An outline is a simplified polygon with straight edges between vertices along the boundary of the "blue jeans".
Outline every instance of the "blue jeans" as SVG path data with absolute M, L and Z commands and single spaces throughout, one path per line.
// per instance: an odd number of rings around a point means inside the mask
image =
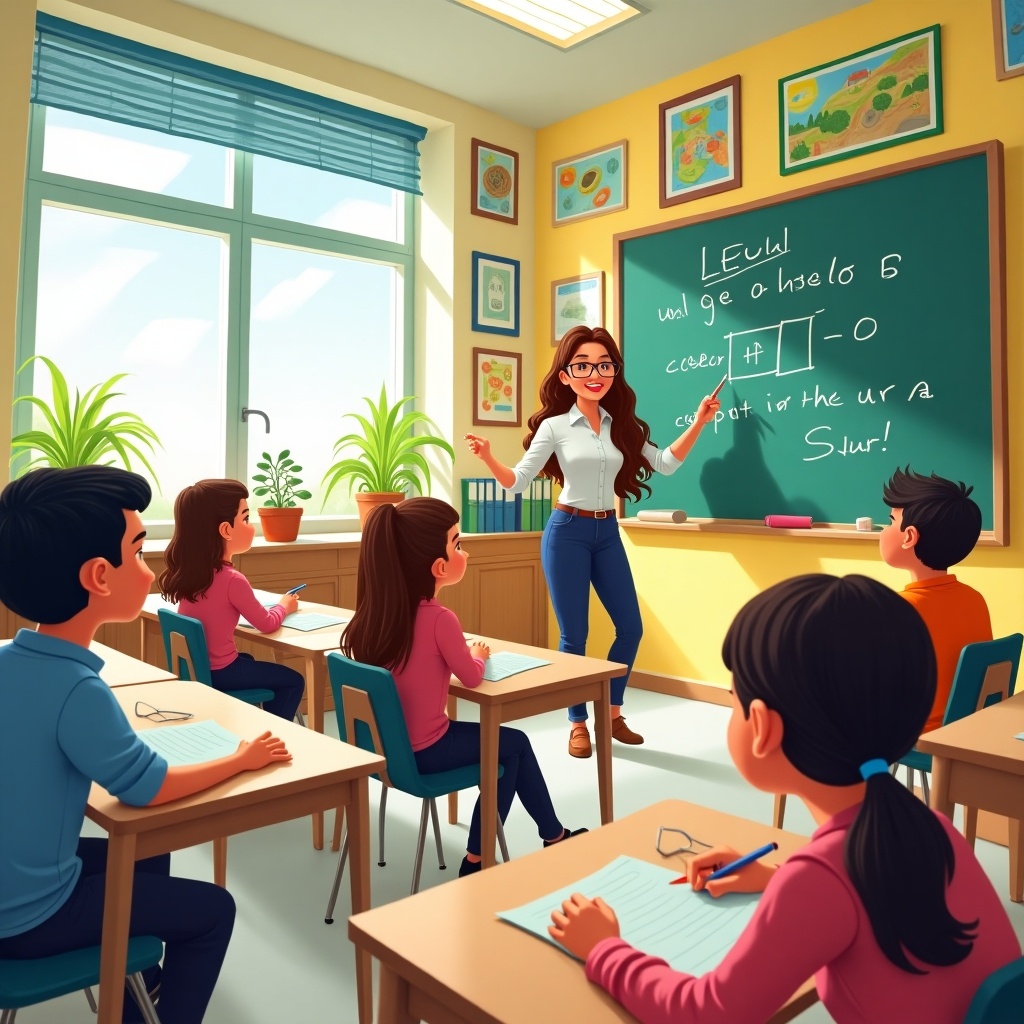
M 129 936 L 153 935 L 166 943 L 158 1008 L 161 1024 L 201 1024 L 229 943 L 235 916 L 235 902 L 228 891 L 211 883 L 169 876 L 170 854 L 139 861 L 135 865 Z M 107 840 L 80 838 L 77 851 L 84 867 L 68 899 L 51 917 L 28 931 L 0 940 L 0 957 L 31 960 L 99 944 L 101 939 L 106 873 Z M 124 1020 L 142 1020 L 132 999 L 126 994 Z
M 505 769 L 497 784 L 497 810 L 503 824 L 506 819 L 514 797 L 518 795 L 524 807 L 537 825 L 539 836 L 546 841 L 562 836 L 563 828 L 554 811 L 546 784 L 528 737 L 519 730 L 501 726 L 499 730 L 498 762 Z M 430 746 L 414 753 L 420 773 L 434 773 L 480 763 L 480 723 L 452 720 L 443 736 Z M 480 821 L 480 801 L 478 797 L 472 815 L 466 852 L 481 856 Z
M 304 687 L 304 677 L 292 668 L 272 662 L 257 660 L 250 654 L 240 652 L 236 659 L 223 668 L 211 671 L 211 678 L 215 688 L 222 691 L 263 688 L 274 691 L 274 699 L 264 703 L 264 710 L 290 721 L 294 719 L 303 695 Z
M 608 659 L 628 665 L 626 673 L 611 680 L 611 706 L 621 706 L 629 676 L 641 641 L 643 629 L 635 586 L 620 534 L 618 520 L 613 517 L 602 519 L 586 518 L 555 510 L 544 529 L 541 545 L 542 564 L 560 631 L 559 651 L 585 656 L 589 625 L 590 584 L 615 625 L 615 638 L 608 653 Z M 588 718 L 586 704 L 569 707 L 569 721 L 580 722 Z

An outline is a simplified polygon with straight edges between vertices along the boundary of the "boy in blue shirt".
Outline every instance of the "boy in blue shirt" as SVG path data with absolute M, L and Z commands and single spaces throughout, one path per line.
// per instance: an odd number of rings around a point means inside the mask
M 37 631 L 21 629 L 11 643 L 0 648 L 0 958 L 31 959 L 98 944 L 101 938 L 107 840 L 79 838 L 91 782 L 95 781 L 127 804 L 146 807 L 190 795 L 244 771 L 291 758 L 282 742 L 267 733 L 227 757 L 199 765 L 171 767 L 138 737 L 99 674 L 104 662 L 87 648 L 101 624 L 135 620 L 154 577 L 141 556 L 145 532 L 139 513 L 150 503 L 150 486 L 141 476 L 111 467 L 91 466 L 68 469 L 37 469 L 8 484 L 0 494 L 0 600 L 19 615 L 39 623 Z M 169 854 L 136 863 L 129 934 L 158 936 L 165 944 L 159 1008 L 163 1024 L 201 1024 L 230 939 L 235 910 L 231 894 L 213 884 L 169 876 Z M 125 999 L 125 1021 L 142 1019 L 132 1000 Z

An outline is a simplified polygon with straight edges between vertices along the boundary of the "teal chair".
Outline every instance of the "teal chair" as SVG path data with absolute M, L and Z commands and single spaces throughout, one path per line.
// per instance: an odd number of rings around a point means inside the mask
M 432 822 L 440 869 L 445 869 L 435 799 L 455 791 L 480 786 L 480 764 L 437 773 L 421 774 L 417 766 L 394 680 L 390 671 L 354 661 L 337 652 L 330 652 L 326 658 L 341 740 L 385 757 L 387 767 L 375 777 L 383 784 L 379 814 L 379 865 L 384 866 L 384 822 L 388 789 L 392 787 L 420 798 L 422 803 L 411 893 L 418 892 L 428 814 Z M 348 839 L 346 834 L 324 921 L 330 925 L 347 857 Z M 498 819 L 498 838 L 503 860 L 509 860 L 503 829 Z M 336 847 L 341 820 L 339 811 L 335 833 Z M 499 778 L 504 769 L 498 765 Z
M 1024 1017 L 1024 957 L 1015 960 L 994 972 L 980 985 L 968 1009 L 963 1024 L 1019 1024 Z
M 942 723 L 946 726 L 1013 694 L 1024 638 L 1024 634 L 1016 633 L 1006 637 L 966 645 L 961 652 Z M 899 764 L 907 768 L 907 785 L 913 792 L 915 770 L 921 774 L 924 799 L 927 804 L 930 800 L 927 774 L 932 770 L 932 757 L 919 751 L 915 748 L 893 765 L 891 770 L 894 775 Z M 965 808 L 964 834 L 972 845 L 976 830 L 977 808 Z
M 85 990 L 91 1007 L 97 1010 L 89 988 L 98 984 L 100 972 L 100 946 L 93 946 L 48 957 L 35 959 L 0 959 L 0 1024 L 14 1024 L 17 1010 L 53 999 L 78 990 Z M 150 935 L 129 939 L 126 972 L 128 986 L 140 1008 L 147 1024 L 160 1024 L 156 1011 L 149 997 L 141 972 L 159 963 L 164 951 L 160 940 Z

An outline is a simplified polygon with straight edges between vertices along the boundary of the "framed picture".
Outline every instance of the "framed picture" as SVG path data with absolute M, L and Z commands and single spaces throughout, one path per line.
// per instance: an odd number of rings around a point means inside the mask
M 473 138 L 471 148 L 471 179 L 473 187 L 471 198 L 471 213 L 516 225 L 518 221 L 518 171 L 519 155 L 513 151 Z
M 557 226 L 584 218 L 621 210 L 627 208 L 627 140 L 622 140 L 605 147 L 555 162 L 552 173 L 553 197 L 553 225 Z
M 552 344 L 557 345 L 569 329 L 576 326 L 604 327 L 604 271 L 589 274 L 552 282 L 551 302 L 552 318 Z
M 521 354 L 484 348 L 473 348 L 473 425 L 497 424 L 520 427 L 522 402 L 521 387 Z
M 996 55 L 996 79 L 1004 79 L 1024 74 L 1024 0 L 992 0 L 993 21 Z
M 936 25 L 911 33 L 839 60 L 779 80 L 780 171 L 784 175 L 943 132 L 941 84 L 940 27 Z
M 659 157 L 660 179 L 659 206 L 664 208 L 696 198 L 738 188 L 742 185 L 740 131 L 740 77 L 734 77 L 663 103 L 659 106 Z
M 472 330 L 519 337 L 520 284 L 519 279 L 520 265 L 519 261 L 474 251 L 472 255 Z

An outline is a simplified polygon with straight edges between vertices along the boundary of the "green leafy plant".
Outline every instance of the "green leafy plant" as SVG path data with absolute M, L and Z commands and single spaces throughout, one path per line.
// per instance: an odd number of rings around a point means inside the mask
M 283 508 L 296 507 L 297 500 L 309 500 L 312 496 L 310 491 L 297 488 L 304 481 L 294 474 L 302 471 L 302 466 L 298 465 L 290 457 L 290 449 L 285 449 L 275 459 L 267 452 L 262 453 L 263 461 L 257 463 L 257 468 L 265 472 L 253 475 L 252 479 L 260 485 L 254 488 L 253 495 L 259 497 L 268 496 L 264 502 L 264 507 Z
M 386 389 L 382 384 L 379 400 L 375 403 L 368 397 L 363 398 L 370 410 L 369 417 L 354 413 L 346 414 L 359 423 L 362 432 L 343 435 L 334 445 L 334 455 L 349 454 L 329 467 L 322 480 L 327 483 L 324 504 L 337 483 L 347 480 L 350 493 L 354 487 L 363 492 L 401 492 L 407 488 L 424 493 L 430 488 L 430 472 L 426 459 L 419 449 L 425 446 L 434 446 L 445 451 L 454 463 L 454 450 L 446 440 L 431 433 L 414 433 L 417 427 L 438 431 L 437 425 L 425 413 L 417 411 L 402 412 L 404 406 L 415 399 L 408 395 L 391 404 L 387 402 Z
M 124 393 L 111 390 L 127 373 L 116 374 L 103 383 L 92 386 L 83 396 L 76 390 L 72 401 L 66 379 L 54 362 L 45 356 L 35 354 L 19 367 L 19 373 L 34 360 L 39 359 L 50 371 L 53 406 L 37 396 L 25 395 L 14 399 L 14 405 L 24 401 L 42 414 L 47 429 L 29 429 L 12 438 L 12 463 L 25 453 L 40 453 L 20 468 L 19 473 L 43 465 L 60 468 L 98 464 L 111 465 L 119 458 L 125 469 L 132 470 L 131 456 L 139 460 L 156 482 L 157 478 L 140 445 L 154 451 L 154 446 L 162 446 L 155 432 L 137 415 L 128 411 L 106 412 L 105 405 Z

